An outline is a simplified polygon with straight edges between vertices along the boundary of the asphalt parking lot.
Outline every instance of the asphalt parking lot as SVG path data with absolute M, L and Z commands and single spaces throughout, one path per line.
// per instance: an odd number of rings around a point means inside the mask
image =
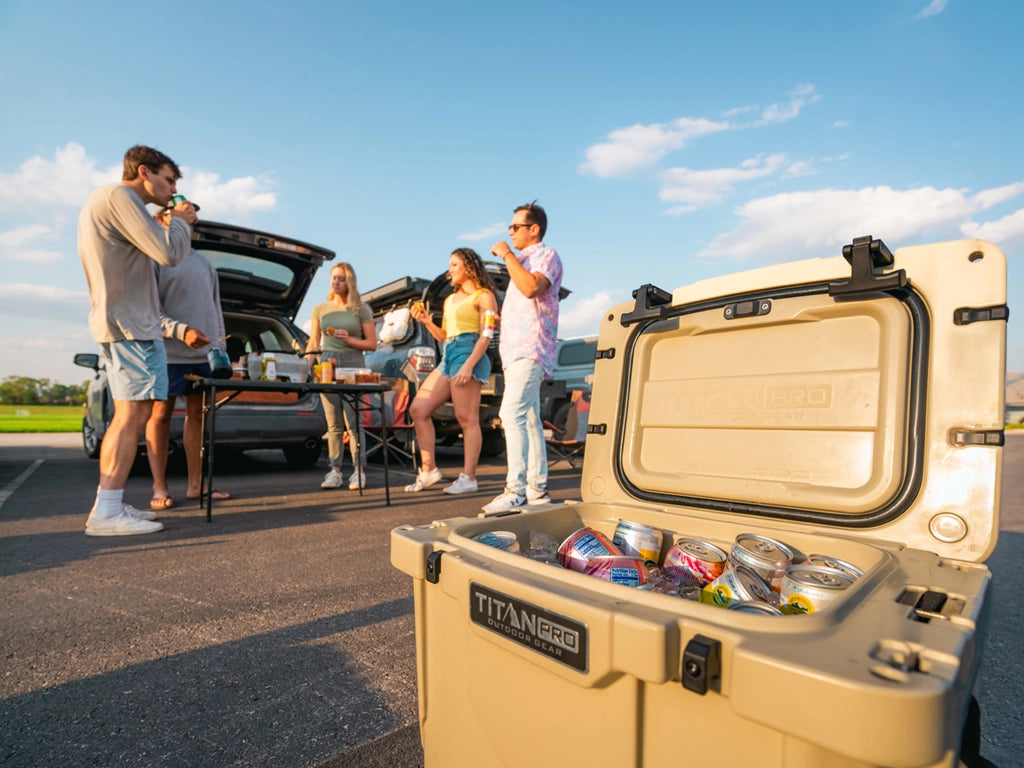
M 0 683 L 0 766 L 278 766 L 282 768 L 387 766 L 405 768 L 423 765 L 418 736 L 412 581 L 389 565 L 389 533 L 396 526 L 472 514 L 502 488 L 503 460 L 483 463 L 480 494 L 449 498 L 438 489 L 414 495 L 399 490 L 412 477 L 408 468 L 394 468 L 392 506 L 384 507 L 381 466 L 370 466 L 370 485 L 362 497 L 351 491 L 322 491 L 318 486 L 325 467 L 299 471 L 289 468 L 277 452 L 255 452 L 234 460 L 218 455 L 217 486 L 236 497 L 216 504 L 210 525 L 195 502 L 184 502 L 184 475 L 171 475 L 171 491 L 180 505 L 164 514 L 165 532 L 134 538 L 90 538 L 82 532 L 97 480 L 97 463 L 84 457 L 77 436 L 0 436 L 0 648 L 4 670 Z M 1024 434 L 1007 438 L 1000 542 L 989 564 L 996 576 L 995 606 L 982 675 L 983 755 L 999 766 L 1024 765 L 1024 703 L 1018 693 L 1024 670 L 1024 614 L 1019 597 L 1024 583 Z M 552 494 L 556 501 L 578 498 L 579 472 L 562 463 L 552 469 Z M 130 478 L 125 500 L 141 506 L 150 498 L 147 473 Z M 461 457 L 455 451 L 441 457 L 446 477 L 456 477 Z

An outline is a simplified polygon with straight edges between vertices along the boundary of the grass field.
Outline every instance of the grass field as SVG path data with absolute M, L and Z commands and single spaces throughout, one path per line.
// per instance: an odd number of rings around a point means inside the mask
M 82 421 L 85 411 L 84 406 L 36 405 L 0 405 L 0 432 L 6 433 L 45 432 L 79 432 L 82 427 Z

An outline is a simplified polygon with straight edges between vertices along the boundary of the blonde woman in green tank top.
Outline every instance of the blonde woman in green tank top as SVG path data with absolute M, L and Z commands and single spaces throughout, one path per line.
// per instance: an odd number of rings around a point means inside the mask
M 443 490 L 451 495 L 478 491 L 476 473 L 482 442 L 479 416 L 482 385 L 490 376 L 490 361 L 486 354 L 494 330 L 484 328 L 484 315 L 488 310 L 498 316 L 493 284 L 476 251 L 461 247 L 451 254 L 449 262 L 449 279 L 455 290 L 445 301 L 441 327 L 436 325 L 425 310 L 414 308 L 411 317 L 424 325 L 434 338 L 445 345 L 441 363 L 421 385 L 410 409 L 421 453 L 421 469 L 415 482 L 405 487 L 407 492 L 417 492 L 443 479 L 435 459 L 435 432 L 431 415 L 443 403 L 451 399 L 463 436 L 464 465 L 458 479 Z

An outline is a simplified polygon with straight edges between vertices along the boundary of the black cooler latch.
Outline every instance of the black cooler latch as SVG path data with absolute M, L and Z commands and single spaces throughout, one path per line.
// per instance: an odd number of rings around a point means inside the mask
M 665 316 L 666 310 L 671 301 L 671 294 L 650 284 L 645 284 L 631 293 L 635 300 L 633 311 L 621 315 L 620 324 L 624 327 L 634 323 L 649 319 L 660 319 Z
M 442 551 L 435 551 L 426 557 L 425 572 L 425 577 L 426 581 L 433 584 L 437 584 L 439 580 L 441 572 L 441 563 Z
M 1000 320 L 1004 321 L 1008 321 L 1009 309 L 1007 305 L 998 305 L 994 306 L 977 308 L 968 307 L 958 308 L 954 310 L 954 324 L 959 326 L 962 325 L 968 325 L 977 322 L 996 321 Z
M 884 269 L 894 264 L 894 256 L 881 240 L 876 240 L 869 236 L 854 238 L 851 244 L 843 246 L 842 253 L 851 266 L 851 278 L 831 281 L 828 287 L 829 295 L 835 297 L 839 296 L 852 297 L 857 295 L 904 289 L 908 283 L 905 272 L 901 269 L 885 274 Z
M 699 634 L 692 638 L 685 648 L 682 659 L 681 676 L 682 684 L 685 689 L 704 695 L 710 689 L 717 691 L 721 673 L 721 642 Z

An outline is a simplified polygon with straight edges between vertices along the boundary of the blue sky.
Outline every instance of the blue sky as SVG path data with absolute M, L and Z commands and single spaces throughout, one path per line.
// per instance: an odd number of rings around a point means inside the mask
M 837 255 L 851 238 L 870 233 L 894 248 L 966 237 L 990 239 L 1008 255 L 1010 290 L 1008 370 L 1024 371 L 1024 289 L 1018 275 L 1024 250 L 1023 7 L 1020 3 L 955 0 L 891 0 L 875 2 L 568 2 L 531 5 L 470 2 L 211 2 L 193 7 L 9 0 L 0 5 L 0 101 L 4 106 L 0 147 L 0 376 L 19 375 L 77 384 L 89 375 L 69 362 L 75 352 L 96 350 L 87 330 L 88 298 L 75 241 L 76 214 L 94 186 L 119 179 L 122 153 L 135 142 L 160 147 L 183 167 L 179 190 L 202 205 L 202 216 L 293 236 L 331 248 L 354 265 L 363 291 L 407 273 L 431 278 L 445 269 L 451 249 L 469 245 L 484 254 L 503 233 L 515 206 L 537 198 L 550 215 L 547 243 L 559 250 L 572 296 L 563 303 L 562 337 L 593 333 L 603 311 L 648 282 L 670 289 L 694 280 L 790 259 Z M 328 287 L 321 273 L 298 317 L 303 324 Z

